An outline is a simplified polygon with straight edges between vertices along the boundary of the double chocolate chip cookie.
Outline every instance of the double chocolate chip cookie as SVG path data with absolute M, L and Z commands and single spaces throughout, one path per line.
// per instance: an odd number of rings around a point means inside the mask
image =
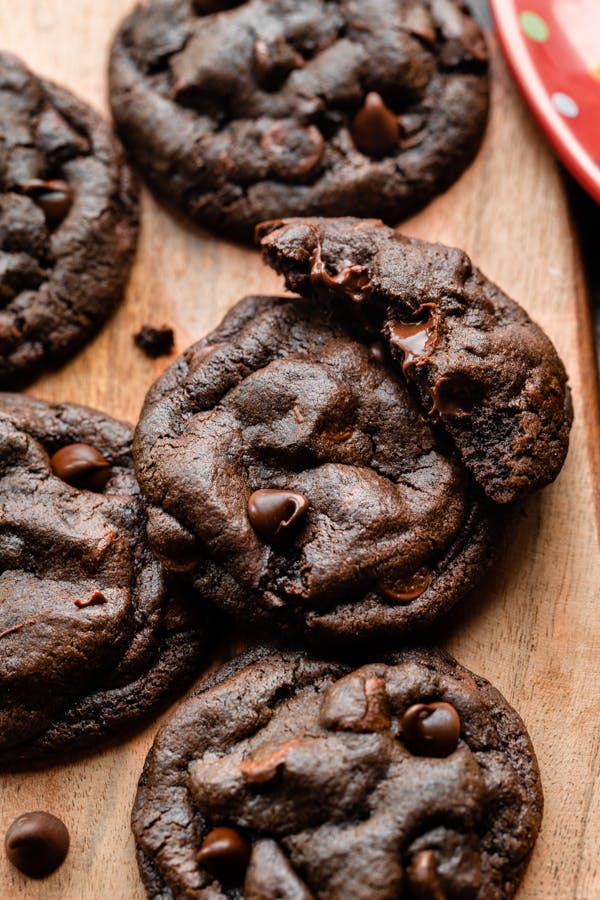
M 199 666 L 203 645 L 204 626 L 194 604 L 175 592 L 146 543 L 146 520 L 131 460 L 131 428 L 91 409 L 69 404 L 51 405 L 19 395 L 0 394 L 0 699 L 0 767 L 31 761 L 55 761 L 65 749 L 74 752 L 91 748 L 138 722 L 183 688 Z
M 132 819 L 141 873 L 149 897 L 263 900 L 394 900 L 407 897 L 416 900 L 508 900 L 518 888 L 538 833 L 542 812 L 542 792 L 534 751 L 520 717 L 491 685 L 440 652 L 411 650 L 359 668 L 311 659 L 300 653 L 259 652 L 254 660 L 239 660 L 181 706 L 157 736 L 140 782 Z
M 437 434 L 382 349 L 356 337 L 350 327 L 325 307 L 300 299 L 250 297 L 238 304 L 213 333 L 188 349 L 155 383 L 146 399 L 133 443 L 137 474 L 148 505 L 148 534 L 154 551 L 169 570 L 187 574 L 200 593 L 240 619 L 298 632 L 314 639 L 350 639 L 398 634 L 431 621 L 472 587 L 492 558 L 495 510 L 458 461 L 444 436 Z
M 0 52 L 0 387 L 11 388 L 43 369 L 63 362 L 98 330 L 122 296 L 133 255 L 137 233 L 137 203 L 131 175 L 109 127 L 91 108 L 54 83 L 36 77 L 13 55 Z
M 110 71 L 111 104 L 120 133 L 137 165 L 153 185 L 195 221 L 242 239 L 251 240 L 253 226 L 263 219 L 284 215 L 376 215 L 393 224 L 410 214 L 454 181 L 475 155 L 485 127 L 488 105 L 488 63 L 484 36 L 459 0 L 252 0 L 151 0 L 137 6 L 120 28 L 112 49 Z
M 475 585 L 492 557 L 500 508 L 555 478 L 566 455 L 572 409 L 565 371 L 550 341 L 518 305 L 483 277 L 461 251 L 401 238 L 380 222 L 352 219 L 273 222 L 258 229 L 266 258 L 305 299 L 249 298 L 237 305 L 215 332 L 187 350 L 160 378 L 146 397 L 134 444 L 137 473 L 149 507 L 149 538 L 167 569 L 187 573 L 201 593 L 239 618 L 294 631 L 314 640 L 396 636 L 429 623 Z

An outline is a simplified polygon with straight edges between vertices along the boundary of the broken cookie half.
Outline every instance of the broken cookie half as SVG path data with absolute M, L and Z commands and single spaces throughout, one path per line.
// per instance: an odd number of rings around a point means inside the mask
M 309 218 L 271 221 L 257 227 L 257 237 L 267 263 L 285 276 L 287 288 L 313 300 L 326 298 L 341 309 L 341 315 L 354 320 L 360 330 L 381 341 L 390 363 L 399 369 L 432 422 L 439 423 L 452 440 L 461 460 L 491 500 L 507 504 L 555 480 L 566 456 L 573 409 L 565 369 L 551 341 L 518 304 L 482 275 L 463 251 L 404 237 L 377 220 Z

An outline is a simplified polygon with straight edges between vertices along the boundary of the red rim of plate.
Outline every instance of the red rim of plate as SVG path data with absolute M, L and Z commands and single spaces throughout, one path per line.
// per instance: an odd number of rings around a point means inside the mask
M 522 29 L 519 12 L 515 6 L 514 0 L 491 0 L 491 5 L 501 46 L 516 80 L 525 97 L 558 155 L 577 180 L 596 201 L 600 204 L 600 165 L 595 162 L 588 149 L 582 144 L 569 125 L 569 120 L 564 118 L 552 103 L 551 95 L 541 76 L 532 56 L 534 46 Z M 600 159 L 600 85 L 598 85 L 598 146 L 595 150 Z

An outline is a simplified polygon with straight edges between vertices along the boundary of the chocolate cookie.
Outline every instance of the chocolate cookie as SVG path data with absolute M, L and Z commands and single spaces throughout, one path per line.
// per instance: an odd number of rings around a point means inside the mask
M 141 873 L 149 897 L 261 900 L 394 900 L 407 897 L 416 900 L 505 900 L 513 896 L 523 875 L 540 827 L 543 799 L 535 755 L 521 719 L 493 686 L 438 651 L 408 650 L 353 671 L 350 666 L 314 660 L 300 653 L 278 652 L 235 664 L 184 703 L 157 735 L 141 778 L 132 818 Z
M 450 437 L 461 459 L 490 498 L 501 503 L 508 503 L 553 481 L 559 473 L 567 453 L 572 414 L 571 398 L 564 367 L 549 339 L 521 307 L 476 269 L 463 251 L 403 237 L 378 221 L 351 219 L 278 220 L 258 226 L 257 233 L 267 263 L 286 276 L 286 286 L 306 297 L 335 303 L 340 315 L 362 320 L 365 331 L 381 337 L 432 424 L 441 426 Z
M 119 130 L 137 165 L 155 187 L 196 222 L 249 241 L 254 223 L 282 215 L 378 215 L 392 224 L 409 215 L 454 181 L 476 154 L 485 126 L 488 107 L 488 63 L 484 35 L 459 0 L 271 0 L 153 0 L 137 5 L 115 36 L 110 65 L 111 104 Z
M 162 375 L 148 393 L 134 439 L 136 471 L 149 508 L 148 534 L 154 551 L 169 570 L 187 574 L 200 593 L 241 619 L 319 638 L 346 640 L 400 634 L 431 621 L 474 586 L 491 560 L 495 511 L 409 394 L 402 376 L 380 354 L 380 347 L 363 342 L 327 308 L 299 299 L 251 297 L 238 304 L 213 333 L 188 349 Z
M 91 108 L 54 83 L 36 77 L 13 55 L 0 52 L 0 387 L 14 387 L 42 369 L 63 362 L 97 331 L 122 296 L 133 255 L 137 233 L 137 204 L 131 176 L 109 127 Z
M 197 669 L 203 647 L 204 627 L 193 603 L 170 585 L 148 546 L 145 533 L 146 521 L 130 456 L 132 428 L 91 409 L 70 404 L 52 405 L 18 395 L 0 394 L 0 767 L 24 761 L 55 761 L 64 750 L 76 752 L 93 747 L 142 720 L 183 688 Z

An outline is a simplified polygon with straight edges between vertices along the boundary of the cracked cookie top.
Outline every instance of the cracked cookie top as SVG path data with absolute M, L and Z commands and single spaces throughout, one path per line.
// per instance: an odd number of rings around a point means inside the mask
M 281 215 L 378 215 L 393 224 L 410 214 L 454 181 L 476 153 L 485 125 L 488 106 L 487 52 L 483 34 L 459 0 L 268 0 L 152 0 L 138 5 L 121 26 L 112 48 L 110 68 L 111 105 L 119 130 L 136 163 L 153 185 L 197 222 L 249 241 L 257 221 Z
M 103 323 L 123 294 L 137 235 L 137 205 L 131 174 L 107 123 L 89 107 L 62 88 L 31 73 L 16 56 L 0 52 L 0 387 L 14 387 L 47 366 L 58 364 L 74 353 Z
M 551 341 L 516 302 L 488 280 L 461 250 L 404 237 L 377 220 L 315 218 L 266 222 L 256 230 L 266 263 L 285 276 L 287 288 L 314 301 L 335 303 L 341 316 L 361 322 L 365 332 L 380 338 L 433 426 L 441 426 L 452 441 L 461 461 L 492 500 L 507 504 L 553 481 L 561 470 L 568 448 L 573 406 L 565 369 Z
M 348 640 L 398 634 L 430 622 L 474 585 L 491 559 L 494 511 L 409 394 L 406 385 L 379 347 L 352 334 L 352 322 L 344 323 L 328 309 L 300 299 L 253 297 L 241 301 L 214 332 L 187 350 L 162 375 L 148 393 L 133 442 L 137 474 L 148 505 L 148 534 L 154 551 L 169 570 L 188 575 L 202 595 L 244 620 L 298 632 L 311 638 Z
M 407 650 L 355 670 L 346 665 L 315 660 L 298 653 L 261 651 L 249 659 L 237 661 L 182 705 L 158 733 L 140 782 L 132 819 L 142 877 L 149 897 L 255 900 L 381 900 L 466 900 L 506 900 L 515 894 L 536 839 L 542 814 L 542 793 L 534 752 L 521 719 L 495 688 L 436 650 Z
M 146 519 L 131 461 L 131 427 L 85 407 L 68 404 L 53 405 L 18 395 L 4 394 L 0 396 L 0 696 L 0 766 L 20 761 L 49 760 L 67 748 L 75 752 L 101 742 L 126 724 L 133 724 L 181 687 L 198 663 L 202 632 L 195 606 L 174 592 L 146 542 Z

